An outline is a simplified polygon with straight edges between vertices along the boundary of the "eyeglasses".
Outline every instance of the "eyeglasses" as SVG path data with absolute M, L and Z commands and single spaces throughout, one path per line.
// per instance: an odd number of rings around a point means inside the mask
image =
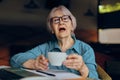
M 60 22 L 60 18 L 63 22 L 67 22 L 71 19 L 69 15 L 64 15 L 60 17 L 55 17 L 51 18 L 51 21 L 55 24 L 61 23 Z

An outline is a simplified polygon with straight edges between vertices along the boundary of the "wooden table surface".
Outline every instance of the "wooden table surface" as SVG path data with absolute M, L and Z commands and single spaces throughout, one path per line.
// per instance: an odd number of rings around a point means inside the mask
M 77 78 L 73 79 L 64 79 L 67 80 L 93 80 L 95 79 L 87 78 L 88 79 L 84 78 Z

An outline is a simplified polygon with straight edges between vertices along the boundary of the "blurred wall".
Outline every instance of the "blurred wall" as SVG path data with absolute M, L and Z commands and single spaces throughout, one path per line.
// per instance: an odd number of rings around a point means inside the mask
M 0 24 L 15 25 L 22 25 L 35 26 L 39 27 L 38 26 L 44 27 L 42 26 L 46 25 L 46 19 L 49 11 L 50 10 L 45 8 L 46 0 L 34 0 L 35 2 L 38 6 L 38 8 L 34 9 L 28 9 L 23 6 L 27 4 L 28 4 L 30 0 L 2 0 L 0 3 Z M 97 0 L 69 0 L 70 2 L 70 9 L 71 11 L 75 16 L 77 18 L 78 28 L 92 29 L 96 29 L 96 25 L 97 21 L 96 19 L 97 7 Z M 94 16 L 87 16 L 83 15 L 88 11 L 86 10 L 91 9 L 92 13 L 93 11 Z

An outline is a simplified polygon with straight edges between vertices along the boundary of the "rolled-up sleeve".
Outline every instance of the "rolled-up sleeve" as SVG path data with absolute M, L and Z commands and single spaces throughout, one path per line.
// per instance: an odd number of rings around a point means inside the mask
M 83 55 L 83 59 L 89 70 L 89 73 L 88 77 L 98 79 L 98 74 L 96 68 L 97 65 L 96 65 L 94 52 L 92 48 L 89 46 L 86 48 L 86 51 Z
M 45 51 L 44 47 L 45 49 L 46 44 L 44 44 L 39 46 L 38 46 L 32 49 L 25 52 L 18 53 L 11 58 L 10 61 L 10 65 L 13 67 L 23 67 L 22 64 L 26 61 L 30 59 L 35 59 L 35 58 L 43 53 L 45 53 L 44 49 Z
M 19 53 L 15 55 L 11 58 L 10 63 L 12 67 L 22 67 L 22 64 L 29 59 L 34 59 L 35 58 L 35 54 L 34 57 L 31 52 L 31 54 L 29 53 L 30 54 L 24 53 Z

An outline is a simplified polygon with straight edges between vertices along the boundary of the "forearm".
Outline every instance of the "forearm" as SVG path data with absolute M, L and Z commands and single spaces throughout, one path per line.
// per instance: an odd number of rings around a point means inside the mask
M 35 60 L 34 59 L 30 59 L 28 60 L 22 64 L 23 66 L 23 67 L 31 69 L 35 69 Z
M 85 66 L 87 65 L 83 63 L 83 64 L 79 71 L 82 77 L 86 78 L 88 75 L 89 74 L 89 70 L 87 66 Z

